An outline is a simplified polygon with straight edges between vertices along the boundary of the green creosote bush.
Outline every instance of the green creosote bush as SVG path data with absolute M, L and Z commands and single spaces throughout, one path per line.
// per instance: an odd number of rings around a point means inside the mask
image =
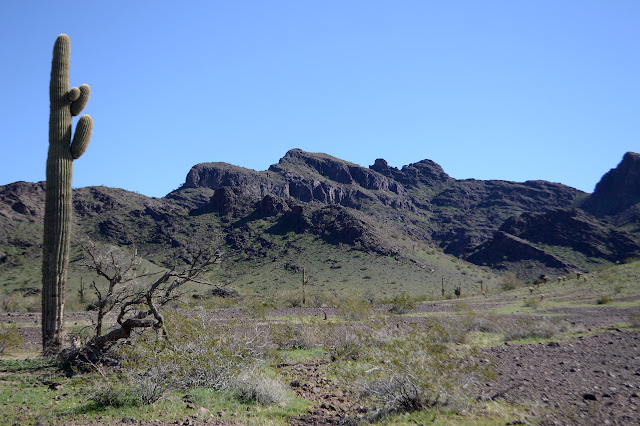
M 342 319 L 348 321 L 361 321 L 370 319 L 373 314 L 373 309 L 370 303 L 366 300 L 359 298 L 349 298 L 339 302 L 337 310 L 337 315 Z
M 524 285 L 524 283 L 516 277 L 515 273 L 510 272 L 500 276 L 499 283 L 500 288 L 505 291 L 513 290 Z
M 539 298 L 531 297 L 533 298 L 526 298 L 523 303 L 523 306 L 528 307 L 535 309 L 537 309 L 539 306 L 541 302 Z
M 608 304 L 613 302 L 609 295 L 603 294 L 597 300 L 596 298 L 596 303 L 600 305 L 604 304 Z
M 416 306 L 416 301 L 411 298 L 407 293 L 398 294 L 392 299 L 391 304 L 392 305 L 389 312 L 395 314 L 405 314 L 415 310 Z
M 4 291 L 2 295 L 2 300 L 0 304 L 4 312 L 16 312 L 19 302 L 21 296 L 18 292 L 12 291 Z
M 18 347 L 19 345 L 23 343 L 23 339 L 19 332 L 18 328 L 14 325 L 0 324 L 0 355 L 3 355 L 10 349 Z
M 289 291 L 282 293 L 280 297 L 285 306 L 290 307 L 298 307 L 302 306 L 302 292 L 298 290 L 289 290 Z
M 480 377 L 484 378 L 490 376 L 490 369 L 480 365 L 477 350 L 453 342 L 465 339 L 454 326 L 438 322 L 429 322 L 424 324 L 411 324 L 391 335 L 386 339 L 367 346 L 365 351 L 357 362 L 344 362 L 337 365 L 335 369 L 338 379 L 376 407 L 373 416 L 367 420 L 375 421 L 390 413 L 419 410 L 436 406 L 445 405 L 454 407 L 467 402 L 471 390 Z

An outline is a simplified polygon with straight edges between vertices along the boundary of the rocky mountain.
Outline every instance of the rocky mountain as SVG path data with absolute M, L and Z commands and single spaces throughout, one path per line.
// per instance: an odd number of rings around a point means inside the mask
M 603 177 L 592 195 L 561 184 L 542 181 L 512 182 L 505 181 L 455 180 L 433 161 L 423 160 L 397 169 L 381 158 L 367 168 L 326 155 L 293 149 L 266 171 L 256 171 L 224 163 L 203 163 L 194 166 L 179 189 L 158 200 L 120 189 L 100 187 L 82 188 L 75 191 L 74 202 L 78 235 L 123 245 L 135 244 L 147 257 L 166 264 L 187 258 L 191 248 L 201 240 L 214 241 L 246 260 L 291 255 L 289 235 L 308 235 L 329 246 L 345 245 L 366 253 L 407 260 L 423 269 L 432 270 L 435 261 L 424 253 L 442 252 L 481 266 L 514 271 L 523 279 L 530 280 L 541 274 L 560 274 L 588 270 L 597 265 L 640 255 L 640 154 L 627 153 L 620 164 Z M 38 256 L 44 200 L 44 183 L 17 182 L 0 187 L 0 263 L 14 264 L 17 256 Z

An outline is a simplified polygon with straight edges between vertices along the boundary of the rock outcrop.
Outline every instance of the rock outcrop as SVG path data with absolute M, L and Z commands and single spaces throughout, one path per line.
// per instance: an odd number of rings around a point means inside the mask
M 593 193 L 582 203 L 581 207 L 585 210 L 597 217 L 604 217 L 611 216 L 615 222 L 627 222 L 634 219 L 640 219 L 640 217 L 633 214 L 629 217 L 627 210 L 632 209 L 638 210 L 638 205 L 640 202 L 640 154 L 631 152 L 627 152 L 617 167 L 612 169 L 604 175 L 597 185 Z

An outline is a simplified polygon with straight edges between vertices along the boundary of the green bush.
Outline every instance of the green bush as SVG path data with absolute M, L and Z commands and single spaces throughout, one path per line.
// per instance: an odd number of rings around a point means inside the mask
M 531 298 L 527 298 L 525 299 L 523 304 L 525 307 L 529 307 L 531 308 L 536 309 L 539 307 L 540 303 L 541 302 L 539 298 L 533 297 Z
M 502 290 L 506 291 L 513 290 L 524 285 L 524 283 L 516 277 L 515 273 L 510 272 L 500 276 L 499 285 Z
M 416 302 L 406 293 L 402 293 L 397 295 L 392 299 L 391 304 L 390 312 L 394 314 L 403 314 L 408 313 L 416 309 Z
M 371 305 L 367 300 L 363 299 L 350 298 L 342 301 L 338 306 L 337 312 L 338 316 L 347 321 L 361 321 L 370 319 L 373 314 L 373 309 Z
M 597 299 L 596 298 L 596 303 L 600 305 L 603 304 L 607 304 L 612 303 L 612 300 L 608 295 L 604 294 Z
M 4 355 L 7 350 L 13 348 L 17 347 L 23 343 L 23 339 L 19 332 L 17 327 L 14 325 L 0 324 L 0 355 Z

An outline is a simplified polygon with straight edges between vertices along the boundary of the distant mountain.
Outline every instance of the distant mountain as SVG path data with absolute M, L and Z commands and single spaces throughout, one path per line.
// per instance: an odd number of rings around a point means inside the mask
M 512 182 L 453 179 L 435 162 L 426 159 L 397 169 L 378 158 L 369 169 L 328 155 L 293 149 L 266 171 L 256 171 L 224 163 L 204 163 L 193 166 L 181 187 L 161 199 L 151 198 L 124 190 L 102 187 L 80 188 L 73 193 L 78 235 L 122 245 L 134 245 L 148 258 L 166 266 L 185 260 L 195 245 L 205 242 L 223 246 L 233 259 L 225 273 L 235 277 L 249 275 L 243 261 L 266 267 L 268 261 L 287 269 L 312 253 L 329 253 L 304 260 L 319 269 L 329 268 L 338 261 L 330 253 L 337 248 L 359 251 L 380 259 L 391 258 L 415 268 L 416 277 L 428 270 L 434 275 L 424 279 L 435 283 L 440 275 L 471 282 L 448 255 L 499 271 L 513 271 L 527 281 L 541 274 L 561 275 L 640 255 L 640 154 L 627 153 L 617 167 L 606 174 L 591 195 L 562 184 L 543 181 Z M 0 276 L 27 259 L 37 259 L 39 255 L 44 201 L 44 183 L 18 182 L 0 187 Z

